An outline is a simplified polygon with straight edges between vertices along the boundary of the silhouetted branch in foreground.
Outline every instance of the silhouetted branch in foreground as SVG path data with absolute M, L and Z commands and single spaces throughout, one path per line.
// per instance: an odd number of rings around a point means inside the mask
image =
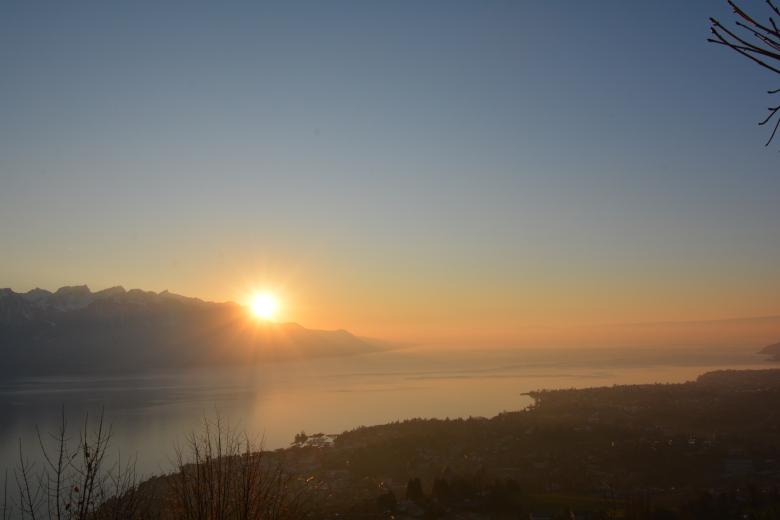
M 217 417 L 213 423 L 204 418 L 202 431 L 189 434 L 183 446 L 177 447 L 175 458 L 176 471 L 170 478 L 173 503 L 166 511 L 166 517 L 199 520 L 226 518 L 241 520 L 277 520 L 306 518 L 310 510 L 305 489 L 298 487 L 293 478 L 284 471 L 280 462 L 272 460 L 263 453 L 260 443 L 254 443 L 244 434 L 238 434 Z
M 134 462 L 123 463 L 120 456 L 113 464 L 106 464 L 106 457 L 111 438 L 111 429 L 105 425 L 103 411 L 92 424 L 87 414 L 75 447 L 69 441 L 64 409 L 58 431 L 48 434 L 54 446 L 49 448 L 39 430 L 37 435 L 41 458 L 37 464 L 26 457 L 21 439 L 19 443 L 19 463 L 14 473 L 17 488 L 18 513 L 9 503 L 7 493 L 7 477 L 4 491 L 3 520 L 16 514 L 20 518 L 33 520 L 42 519 L 94 520 L 132 518 L 137 516 L 141 502 L 137 484 Z
M 780 75 L 780 30 L 773 16 L 780 16 L 780 10 L 772 0 L 765 0 L 774 15 L 770 15 L 767 22 L 761 22 L 741 8 L 732 0 L 727 1 L 739 19 L 735 23 L 736 29 L 732 30 L 728 28 L 715 18 L 710 18 L 710 30 L 713 36 L 707 41 L 728 47 L 762 67 Z M 776 117 L 780 109 L 779 105 L 774 107 L 768 107 L 769 113 L 767 117 L 758 124 L 762 126 L 773 121 L 774 125 L 766 145 L 770 144 L 774 138 L 780 125 L 780 116 Z M 780 93 L 780 89 L 767 91 L 770 95 Z
M 137 482 L 134 460 L 123 461 L 119 453 L 111 464 L 106 463 L 112 428 L 105 426 L 103 412 L 91 423 L 86 416 L 75 446 L 69 442 L 64 410 L 59 428 L 47 438 L 38 431 L 39 459 L 32 462 L 26 455 L 20 438 L 18 466 L 14 472 L 17 494 L 14 505 L 8 499 L 8 475 L 6 471 L 3 491 L 2 520 L 17 518 L 36 520 L 121 520 L 141 518 L 208 520 L 289 520 L 311 518 L 314 511 L 307 483 L 284 471 L 280 457 L 263 453 L 260 443 L 252 442 L 246 435 L 235 432 L 218 417 L 213 421 L 204 418 L 202 430 L 187 435 L 184 445 L 175 449 L 174 470 L 171 474 L 151 479 L 143 483 Z

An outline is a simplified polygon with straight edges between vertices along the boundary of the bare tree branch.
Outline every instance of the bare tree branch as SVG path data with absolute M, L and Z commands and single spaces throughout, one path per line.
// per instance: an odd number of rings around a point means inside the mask
M 707 40 L 715 44 L 728 47 L 762 67 L 780 75 L 780 31 L 773 17 L 768 16 L 769 24 L 763 23 L 743 9 L 733 0 L 727 0 L 728 4 L 739 19 L 734 22 L 737 30 L 730 30 L 714 18 L 710 18 L 710 31 L 713 36 Z M 773 129 L 765 146 L 769 145 L 776 135 L 780 122 L 780 107 L 768 107 L 769 115 L 759 123 L 761 127 L 774 120 Z M 772 0 L 765 1 L 774 14 L 780 16 L 780 10 Z M 767 91 L 770 95 L 780 93 L 780 89 Z M 748 33 L 743 37 L 737 32 Z

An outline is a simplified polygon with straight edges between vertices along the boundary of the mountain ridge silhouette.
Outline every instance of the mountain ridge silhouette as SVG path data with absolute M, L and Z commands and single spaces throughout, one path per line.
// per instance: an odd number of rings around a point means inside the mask
M 0 291 L 0 375 L 43 375 L 85 373 L 121 373 L 223 365 L 242 365 L 292 359 L 353 355 L 383 350 L 388 346 L 377 341 L 358 337 L 344 330 L 331 331 L 308 329 L 296 323 L 277 323 L 253 318 L 246 307 L 233 302 L 210 302 L 164 291 L 159 293 L 137 289 L 125 290 L 121 285 L 93 293 L 86 285 L 63 287 L 53 292 L 37 288 L 25 293 L 17 293 L 7 288 Z

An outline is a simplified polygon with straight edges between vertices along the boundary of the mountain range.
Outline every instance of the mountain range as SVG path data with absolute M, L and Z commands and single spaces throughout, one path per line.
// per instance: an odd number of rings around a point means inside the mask
M 115 287 L 95 292 L 84 285 L 61 288 L 54 292 L 36 288 L 24 294 L 0 288 L 0 375 L 37 375 L 91 373 L 119 373 L 218 365 L 247 364 L 295 358 L 350 355 L 376 351 L 385 347 L 380 342 L 357 337 L 344 330 L 328 331 L 307 329 L 295 323 L 278 323 L 251 318 L 246 308 L 233 302 L 217 303 L 182 296 L 165 291 L 159 293 Z

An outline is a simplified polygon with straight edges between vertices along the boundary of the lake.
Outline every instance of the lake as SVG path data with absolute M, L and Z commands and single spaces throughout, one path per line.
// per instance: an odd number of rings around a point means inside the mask
M 766 368 L 772 366 L 752 349 L 582 349 L 575 350 L 509 349 L 475 350 L 421 347 L 359 356 L 282 362 L 260 366 L 187 371 L 120 377 L 86 377 L 32 378 L 0 381 L 0 468 L 13 468 L 18 462 L 19 438 L 31 458 L 37 455 L 36 426 L 43 432 L 54 431 L 64 406 L 72 438 L 86 412 L 94 416 L 102 409 L 113 428 L 112 446 L 124 456 L 137 456 L 138 471 L 145 476 L 170 470 L 174 444 L 200 425 L 204 417 L 214 418 L 216 413 L 232 425 L 260 438 L 268 449 L 288 446 L 298 431 L 336 433 L 357 427 L 417 417 L 444 417 L 492 416 L 503 411 L 521 409 L 531 403 L 525 393 L 533 389 L 583 387 L 622 384 L 687 381 L 709 370 L 732 368 Z

